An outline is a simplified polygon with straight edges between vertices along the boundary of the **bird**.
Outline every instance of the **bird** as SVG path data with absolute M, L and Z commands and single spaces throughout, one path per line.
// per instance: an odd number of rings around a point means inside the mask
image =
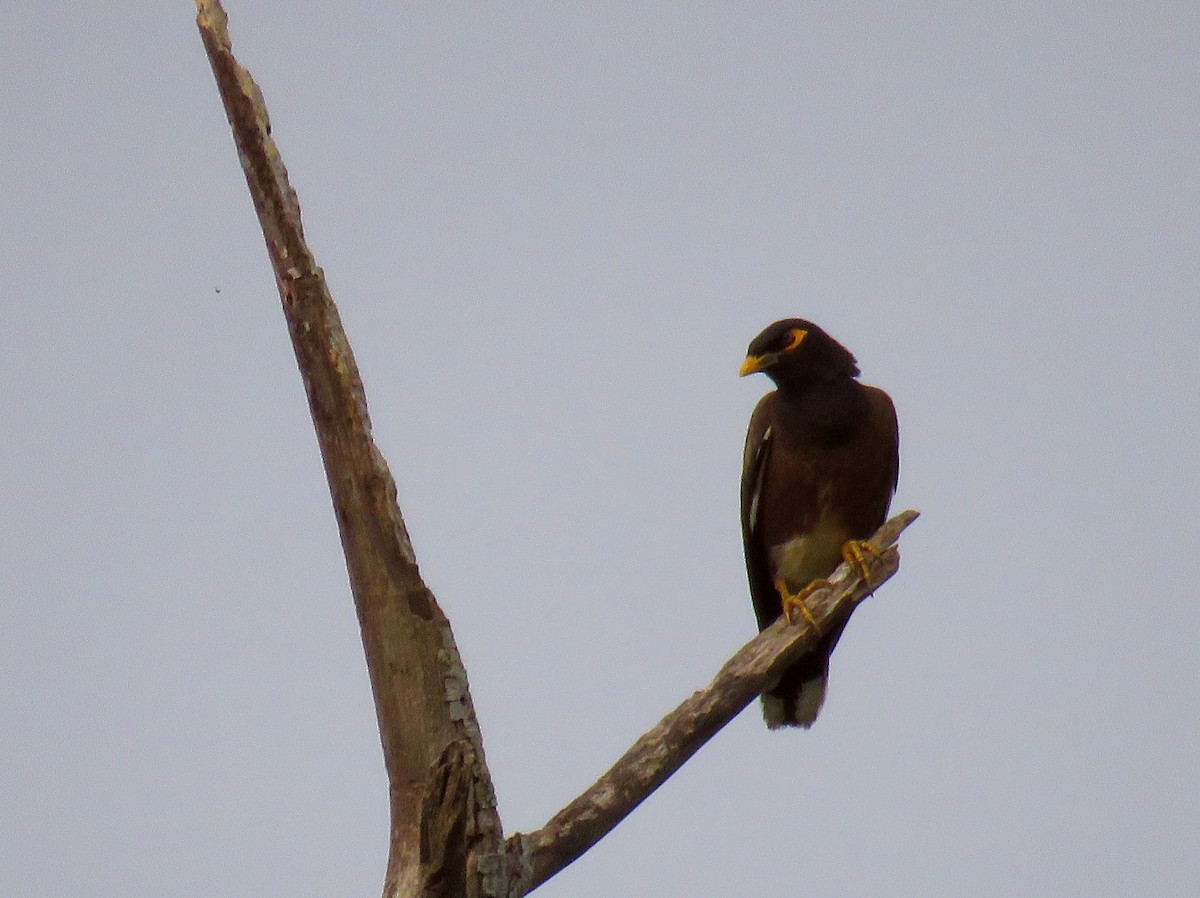
M 794 623 L 801 618 L 819 631 L 804 601 L 845 560 L 855 563 L 867 578 L 866 555 L 873 551 L 864 541 L 883 523 L 899 479 L 899 427 L 893 401 L 882 389 L 859 382 L 859 366 L 853 354 L 816 324 L 796 317 L 772 323 L 750 342 L 739 376 L 764 372 L 776 386 L 756 403 L 747 431 L 741 481 L 741 525 L 750 592 L 760 632 L 784 614 Z M 824 702 L 831 655 L 847 623 L 849 616 L 839 621 L 762 696 L 763 715 L 769 729 L 793 726 L 808 728 L 815 722 Z

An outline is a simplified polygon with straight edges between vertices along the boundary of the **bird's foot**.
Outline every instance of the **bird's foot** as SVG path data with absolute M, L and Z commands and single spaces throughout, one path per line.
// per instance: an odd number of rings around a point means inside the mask
M 845 562 L 856 568 L 863 582 L 869 587 L 874 586 L 869 566 L 868 557 L 873 561 L 877 561 L 881 556 L 874 546 L 868 542 L 860 540 L 849 540 L 842 545 L 841 554 Z
M 799 619 L 803 619 L 818 635 L 822 631 L 807 605 L 807 600 L 815 591 L 831 586 L 828 580 L 820 579 L 814 581 L 795 594 L 790 593 L 785 583 L 781 578 L 775 581 L 776 589 L 780 596 L 783 612 L 789 624 L 795 624 Z

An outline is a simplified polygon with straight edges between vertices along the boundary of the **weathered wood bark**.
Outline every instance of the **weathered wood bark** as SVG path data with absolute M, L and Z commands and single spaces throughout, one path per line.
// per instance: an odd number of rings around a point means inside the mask
M 751 640 L 724 665 L 708 687 L 692 695 L 642 737 L 599 780 L 534 833 L 513 835 L 506 844 L 504 855 L 479 860 L 478 867 L 493 873 L 491 881 L 479 883 L 479 893 L 490 898 L 519 898 L 571 863 L 609 832 L 759 694 L 774 685 L 782 671 L 819 641 L 819 637 L 898 570 L 899 556 L 894 544 L 903 530 L 919 516 L 910 509 L 887 521 L 869 541 L 878 553 L 869 561 L 869 583 L 847 564 L 841 565 L 830 579 L 830 587 L 813 592 L 807 604 L 820 630 L 814 630 L 803 622 L 788 624 L 783 618 Z M 504 871 L 502 880 L 494 874 Z
M 346 560 L 373 690 L 389 787 L 391 826 L 384 898 L 519 898 L 572 862 L 613 828 L 757 695 L 774 684 L 780 672 L 816 643 L 818 636 L 899 568 L 893 542 L 917 514 L 907 511 L 885 524 L 872 540 L 879 554 L 871 562 L 870 588 L 844 564 L 834 573 L 830 587 L 813 593 L 808 603 L 819 630 L 780 621 L 741 648 L 707 688 L 691 696 L 642 738 L 599 780 L 539 830 L 504 840 L 465 672 L 448 621 L 423 582 L 397 502 L 395 483 L 375 443 L 357 366 L 322 273 L 304 240 L 299 206 L 271 134 L 266 109 L 257 85 L 232 55 L 225 14 L 218 0 L 197 0 L 199 29 L 219 88 L 267 246 L 317 434 Z
M 384 896 L 460 895 L 468 851 L 478 841 L 500 839 L 499 821 L 465 673 L 448 622 L 422 580 L 396 498 L 396 488 L 386 462 L 375 446 L 360 375 L 323 275 L 305 241 L 298 203 L 270 133 L 269 118 L 258 87 L 232 55 L 225 14 L 217 0 L 197 0 L 199 29 L 216 79 L 265 239 L 317 433 L 345 555 L 375 701 L 390 794 L 391 835 Z

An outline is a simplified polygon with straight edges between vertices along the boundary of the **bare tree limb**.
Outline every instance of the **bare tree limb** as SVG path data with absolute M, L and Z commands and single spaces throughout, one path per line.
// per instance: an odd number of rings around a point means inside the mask
M 778 622 L 747 644 L 720 671 L 709 687 L 691 696 L 640 739 L 608 772 L 539 830 L 504 841 L 465 672 L 448 621 L 421 578 L 396 497 L 396 487 L 386 463 L 374 443 L 361 378 L 324 277 L 304 239 L 299 206 L 274 141 L 260 90 L 232 53 L 225 14 L 218 0 L 196 0 L 199 26 L 264 235 L 320 445 L 354 597 L 375 703 L 389 785 L 391 824 L 384 898 L 518 898 L 548 879 L 601 839 L 763 690 L 773 685 L 782 671 L 816 643 L 818 637 L 899 568 L 895 539 L 918 515 L 910 510 L 892 519 L 871 539 L 877 551 L 870 564 L 870 588 L 843 564 L 828 587 L 813 593 L 807 602 L 819 629 Z
M 391 832 L 384 898 L 453 893 L 466 874 L 448 875 L 444 869 L 424 868 L 448 863 L 446 848 L 464 870 L 468 849 L 480 840 L 495 844 L 502 837 L 491 782 L 484 761 L 482 741 L 451 627 L 419 574 L 416 558 L 396 501 L 396 487 L 385 460 L 374 445 L 361 377 L 321 271 L 304 239 L 298 202 L 270 132 L 270 125 L 260 90 L 232 53 L 226 16 L 218 0 L 197 0 L 197 19 L 268 249 L 299 367 L 302 374 L 331 492 L 359 620 L 389 781 Z M 422 835 L 427 849 L 433 836 L 453 833 L 457 843 L 425 854 L 422 866 Z M 453 800 L 456 813 L 465 816 L 451 824 L 446 818 L 446 801 Z
M 812 647 L 826 631 L 899 569 L 899 554 L 894 545 L 902 531 L 919 516 L 910 509 L 887 521 L 869 541 L 878 553 L 870 561 L 870 586 L 848 564 L 841 565 L 830 580 L 830 587 L 813 592 L 807 603 L 821 631 L 815 631 L 802 621 L 792 625 L 781 619 L 748 643 L 723 666 L 709 686 L 688 698 L 639 739 L 599 780 L 534 833 L 513 835 L 506 843 L 504 857 L 478 860 L 478 866 L 492 874 L 492 881 L 481 887 L 481 894 L 503 898 L 519 898 L 577 859 L 626 817 L 760 693 L 774 685 L 782 671 Z

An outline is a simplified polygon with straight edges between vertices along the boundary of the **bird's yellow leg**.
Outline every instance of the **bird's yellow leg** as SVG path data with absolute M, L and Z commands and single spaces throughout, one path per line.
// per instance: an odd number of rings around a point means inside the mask
M 873 585 L 868 562 L 868 556 L 874 561 L 880 558 L 879 552 L 868 542 L 860 540 L 849 540 L 842 545 L 841 552 L 843 559 L 849 564 L 855 567 L 864 583 L 869 586 Z
M 823 579 L 814 581 L 795 594 L 790 593 L 783 579 L 777 578 L 774 585 L 781 598 L 783 613 L 790 624 L 795 624 L 798 618 L 802 618 L 815 632 L 820 633 L 820 628 L 807 605 L 807 599 L 816 590 L 830 586 L 829 582 Z

